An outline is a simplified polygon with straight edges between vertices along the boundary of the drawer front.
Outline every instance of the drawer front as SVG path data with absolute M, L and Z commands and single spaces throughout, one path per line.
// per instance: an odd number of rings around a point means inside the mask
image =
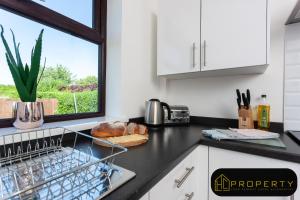
M 167 175 L 156 185 L 150 190 L 150 200 L 162 200 L 160 199 L 168 200 L 174 200 L 187 190 L 187 188 L 194 188 L 191 190 L 195 190 L 200 184 L 195 184 L 199 179 L 199 171 L 200 173 L 199 161 L 200 161 L 198 153 L 198 148 L 197 148 L 181 162 Z
M 176 200 L 200 200 L 204 198 L 200 198 L 201 181 L 199 177 L 200 176 L 199 171 L 200 173 L 199 168 L 195 172 L 194 176 L 187 180 L 179 194 L 176 198 Z
M 200 195 L 199 197 L 198 193 L 192 192 L 184 192 L 180 194 L 176 199 L 177 200 L 201 200 Z

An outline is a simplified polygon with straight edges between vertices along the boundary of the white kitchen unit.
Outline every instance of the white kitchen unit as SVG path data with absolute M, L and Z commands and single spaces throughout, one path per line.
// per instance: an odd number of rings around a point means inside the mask
M 172 200 L 191 199 L 200 200 L 204 199 L 208 199 L 208 189 L 207 191 L 208 183 L 208 162 L 208 146 L 199 146 L 192 152 L 172 170 L 158 183 L 150 190 L 150 200 Z
M 244 67 L 261 65 L 265 67 L 268 63 L 268 24 L 268 0 L 202 0 L 202 44 L 203 50 L 202 71 L 215 70 L 223 69 Z M 263 71 L 264 67 L 261 68 Z
M 157 75 L 169 75 L 169 77 L 180 77 L 219 75 L 225 75 L 244 74 L 263 73 L 267 67 L 269 62 L 269 43 L 270 35 L 269 0 L 189 0 L 184 2 L 176 0 L 159 0 L 158 25 L 158 46 Z M 199 22 L 201 25 L 201 33 L 199 33 Z M 195 9 L 195 4 L 202 4 Z M 189 14 L 183 14 L 187 9 Z M 201 44 L 196 42 L 200 40 Z M 169 8 L 172 4 L 172 9 Z
M 300 164 L 274 159 L 259 156 L 227 150 L 215 148 L 213 147 L 209 147 L 209 177 L 211 177 L 212 173 L 216 170 L 220 168 L 288 168 L 293 170 L 297 174 L 298 182 L 300 178 Z M 215 195 L 209 186 L 209 200 L 251 200 L 296 200 L 300 199 L 300 190 L 299 187 L 293 197 L 222 197 Z
M 200 24 L 201 26 L 200 17 L 200 12 L 201 8 L 200 4 L 201 0 L 187 0 L 183 2 L 182 0 L 159 0 L 158 23 L 158 41 L 157 45 L 158 57 L 157 61 L 158 65 L 157 71 L 158 75 L 181 74 L 179 73 L 195 72 L 200 71 Z

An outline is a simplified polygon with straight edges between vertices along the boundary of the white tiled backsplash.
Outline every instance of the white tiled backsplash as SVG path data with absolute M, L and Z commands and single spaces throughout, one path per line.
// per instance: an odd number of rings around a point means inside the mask
M 284 130 L 300 130 L 300 23 L 287 26 L 286 32 L 285 47 L 285 72 L 284 85 L 285 83 L 284 90 Z

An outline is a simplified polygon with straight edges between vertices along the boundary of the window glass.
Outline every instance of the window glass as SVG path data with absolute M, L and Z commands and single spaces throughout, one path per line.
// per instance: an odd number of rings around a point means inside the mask
M 35 2 L 61 14 L 72 19 L 92 28 L 93 24 L 93 16 L 92 18 L 93 12 L 93 0 L 32 0 Z
M 17 42 L 20 42 L 20 51 L 23 63 L 30 63 L 31 50 L 41 30 L 44 29 L 42 56 L 41 63 L 44 63 L 44 58 L 46 58 L 46 67 L 42 78 L 38 88 L 38 98 L 44 102 L 45 112 L 46 115 L 56 115 L 80 113 L 94 112 L 98 112 L 98 45 L 35 22 L 11 13 L 4 10 L 0 9 L 0 24 L 2 24 L 5 30 L 5 37 L 13 51 L 12 38 L 10 28 L 14 31 Z M 18 101 L 18 95 L 15 88 L 14 83 L 5 58 L 5 50 L 2 41 L 0 41 L 0 119 L 12 117 L 12 106 L 15 101 Z

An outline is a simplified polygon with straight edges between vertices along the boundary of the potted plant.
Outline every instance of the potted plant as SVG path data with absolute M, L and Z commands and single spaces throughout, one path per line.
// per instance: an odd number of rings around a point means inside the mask
M 1 24 L 1 35 L 2 41 L 6 51 L 5 55 L 6 57 L 7 63 L 11 73 L 19 96 L 22 102 L 16 102 L 14 109 L 15 122 L 13 124 L 16 128 L 23 129 L 27 129 L 40 127 L 44 121 L 43 119 L 44 111 L 42 102 L 37 102 L 37 87 L 43 72 L 43 69 L 40 74 L 40 64 L 42 48 L 43 29 L 40 33 L 35 45 L 32 50 L 31 55 L 31 63 L 30 67 L 26 62 L 23 66 L 19 50 L 20 43 L 16 44 L 15 37 L 13 31 L 11 31 L 12 33 L 14 49 L 15 53 L 15 58 L 13 55 L 4 36 L 4 29 Z M 45 68 L 45 62 L 44 65 Z

